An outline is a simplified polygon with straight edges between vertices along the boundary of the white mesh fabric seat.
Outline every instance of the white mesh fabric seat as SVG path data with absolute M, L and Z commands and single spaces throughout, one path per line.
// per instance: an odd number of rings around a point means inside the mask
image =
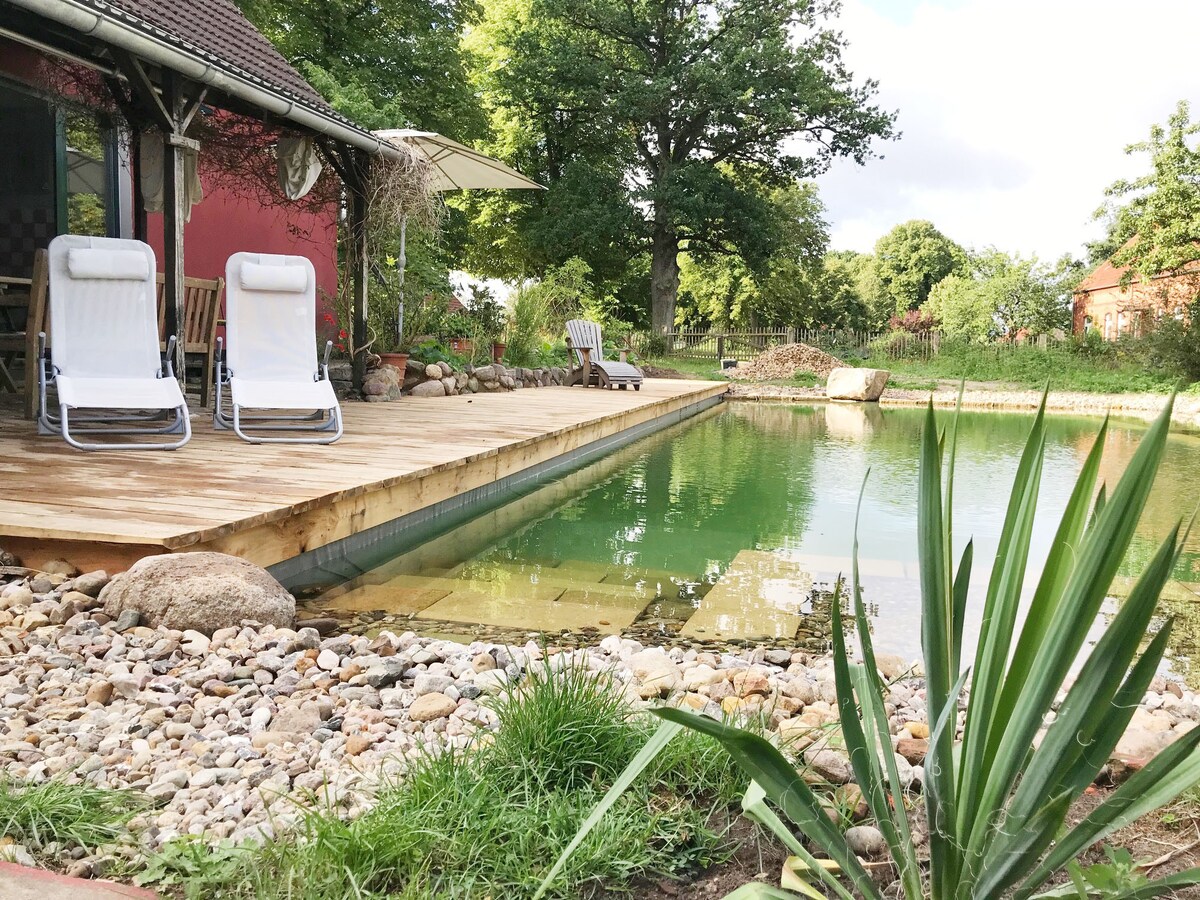
M 615 386 L 623 389 L 629 384 L 639 391 L 643 378 L 641 372 L 634 366 L 626 362 L 604 359 L 603 343 L 600 327 L 597 323 L 585 320 L 571 320 L 566 323 L 570 347 L 579 365 L 577 381 L 586 386 L 594 381 L 601 386 L 611 388 Z
M 156 380 L 105 378 L 81 378 L 59 375 L 56 379 L 59 402 L 71 408 L 82 409 L 172 409 L 177 406 L 182 395 L 177 381 L 173 378 L 169 379 L 161 378 Z
M 49 244 L 49 301 L 52 335 L 51 368 L 39 361 L 41 407 L 38 429 L 44 433 L 58 433 L 79 449 L 176 449 L 191 437 L 185 397 L 168 364 L 165 374 L 159 350 L 154 257 L 151 247 L 140 241 L 63 234 Z M 80 440 L 86 434 L 126 435 L 183 434 L 182 438 L 149 443 L 97 442 Z M 57 388 L 58 416 L 48 410 L 47 389 L 52 383 Z M 73 417 L 76 410 L 89 410 L 84 417 Z M 164 426 L 164 413 L 175 417 Z
M 318 364 L 316 342 L 316 278 L 312 263 L 304 257 L 241 252 L 229 257 L 226 268 L 226 353 L 220 362 L 214 420 L 218 427 L 232 427 L 241 438 L 253 442 L 331 443 L 342 434 L 341 410 L 326 369 L 331 344 L 327 344 L 325 362 Z M 231 412 L 226 414 L 222 398 L 227 389 Z

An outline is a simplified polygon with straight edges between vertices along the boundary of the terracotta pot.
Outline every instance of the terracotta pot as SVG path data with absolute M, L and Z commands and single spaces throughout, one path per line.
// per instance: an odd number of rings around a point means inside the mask
M 468 338 L 458 337 L 452 337 L 450 340 L 450 345 L 453 352 L 458 353 L 469 353 L 473 352 L 473 340 Z
M 501 361 L 506 348 L 506 343 L 500 342 L 493 342 L 492 347 L 492 351 L 493 361 L 497 363 Z
M 381 361 L 380 365 L 390 365 L 396 367 L 401 373 L 402 378 L 410 354 L 402 352 L 381 352 L 379 355 Z

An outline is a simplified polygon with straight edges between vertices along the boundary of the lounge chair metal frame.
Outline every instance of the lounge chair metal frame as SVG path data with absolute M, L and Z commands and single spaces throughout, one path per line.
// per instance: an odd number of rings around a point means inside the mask
M 37 430 L 39 434 L 61 436 L 70 446 L 87 451 L 120 450 L 175 450 L 185 445 L 191 438 L 190 417 L 183 392 L 175 380 L 172 358 L 176 338 L 171 336 L 164 356 L 158 356 L 158 348 L 153 349 L 159 362 L 152 378 L 170 380 L 176 386 L 173 392 L 181 402 L 173 406 L 117 406 L 115 400 L 96 407 L 69 404 L 56 397 L 57 412 L 51 410 L 48 393 L 64 375 L 62 367 L 54 363 L 45 331 L 38 333 L 38 347 L 35 362 L 38 381 L 38 401 Z M 66 240 L 67 251 L 55 250 L 52 241 L 52 253 L 69 253 L 73 242 L 78 249 L 121 249 L 130 246 L 149 257 L 148 277 L 152 280 L 154 270 L 152 249 L 140 242 L 111 239 L 94 239 L 68 235 L 54 240 Z M 85 439 L 93 435 L 118 435 L 129 437 L 181 435 L 176 441 L 129 442 L 111 441 L 96 442 Z M 64 320 L 64 315 L 51 318 L 51 326 Z M 96 375 L 71 376 L 85 382 Z M 154 315 L 154 305 L 148 305 L 149 314 Z M 145 281 L 136 290 L 145 291 Z M 51 278 L 58 277 L 52 269 Z M 156 314 L 152 324 L 157 327 Z
M 578 384 L 585 386 L 594 385 L 611 390 L 615 386 L 623 391 L 631 384 L 636 392 L 640 389 L 643 379 L 642 374 L 627 361 L 628 349 L 621 349 L 619 361 L 605 360 L 603 356 L 603 345 L 600 327 L 597 323 L 584 320 L 571 320 L 566 323 L 568 333 L 567 346 L 569 351 L 574 353 L 579 366 L 570 368 L 566 382 L 566 387 Z
M 332 443 L 343 434 L 340 405 L 330 410 L 317 410 L 311 413 L 298 413 L 294 415 L 242 415 L 240 407 L 234 406 L 228 396 L 232 373 L 225 364 L 223 339 L 218 338 L 215 362 L 215 381 L 214 426 L 221 430 L 231 430 L 249 442 Z M 279 431 L 336 432 L 326 439 L 275 437 L 257 435 L 261 431 Z M 314 381 L 329 380 L 328 364 L 332 349 L 332 341 L 327 341 L 319 372 L 314 377 Z M 256 434 L 247 435 L 246 428 L 252 429 Z
M 311 358 L 316 365 L 308 373 L 314 383 L 328 384 L 327 394 L 333 405 L 326 407 L 255 406 L 234 401 L 238 386 L 235 381 L 244 369 L 230 363 L 231 350 L 236 349 L 240 359 L 246 359 L 242 346 L 232 347 L 234 339 L 240 339 L 242 304 L 252 305 L 256 300 L 245 294 L 256 290 L 267 295 L 257 298 L 259 302 L 289 294 L 303 294 L 302 302 L 312 306 L 311 319 L 315 322 L 315 275 L 310 261 L 301 257 L 278 256 L 265 254 L 237 253 L 230 257 L 226 270 L 226 330 L 230 345 L 218 338 L 214 377 L 216 389 L 213 410 L 213 425 L 220 430 L 230 430 L 249 443 L 329 444 L 338 440 L 343 434 L 342 411 L 333 392 L 328 367 L 333 341 L 326 341 L 323 358 L 317 363 L 315 351 Z M 242 267 L 247 264 L 255 266 L 302 267 L 308 275 L 303 290 L 245 287 L 242 281 Z M 296 386 L 298 373 L 293 359 L 290 371 L 279 384 Z M 309 331 L 306 338 L 294 334 L 295 340 L 313 340 Z

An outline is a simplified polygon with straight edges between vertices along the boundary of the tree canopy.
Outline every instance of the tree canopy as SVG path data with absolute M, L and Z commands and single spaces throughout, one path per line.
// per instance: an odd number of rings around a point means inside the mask
M 1149 140 L 1127 146 L 1126 154 L 1149 154 L 1151 171 L 1133 180 L 1118 180 L 1106 190 L 1107 201 L 1095 215 L 1108 220 L 1108 236 L 1101 246 L 1112 251 L 1112 262 L 1118 266 L 1129 266 L 1124 282 L 1136 279 L 1147 281 L 1159 274 L 1178 274 L 1200 260 L 1200 150 L 1192 146 L 1192 138 L 1200 132 L 1200 123 L 1191 123 L 1189 103 L 1181 100 L 1165 125 L 1152 125 Z
M 875 246 L 874 274 L 882 300 L 891 306 L 894 315 L 903 316 L 908 310 L 917 308 L 926 301 L 935 285 L 950 274 L 963 271 L 967 268 L 967 254 L 960 246 L 937 229 L 930 221 L 912 220 L 897 226 L 878 240 Z
M 494 149 L 551 189 L 542 197 L 489 197 L 474 207 L 476 226 L 482 233 L 476 258 L 493 274 L 523 274 L 531 268 L 580 255 L 598 276 L 621 279 L 637 268 L 634 259 L 647 254 L 652 325 L 663 329 L 673 324 L 682 248 L 696 258 L 736 253 L 749 268 L 761 266 L 774 250 L 773 205 L 760 187 L 777 188 L 824 171 L 835 156 L 867 160 L 874 139 L 892 137 L 893 115 L 873 104 L 875 82 L 857 82 L 842 60 L 844 38 L 827 24 L 838 13 L 838 3 L 801 0 L 483 0 L 481 21 L 472 29 L 467 45 L 478 59 L 477 82 L 495 133 Z M 518 235 L 501 234 L 496 225 L 516 222 Z
M 1069 260 L 1061 261 L 1054 269 L 1042 263 L 1036 257 L 1024 258 L 990 248 L 971 257 L 969 268 L 951 273 L 935 285 L 921 309 L 939 321 L 943 332 L 949 336 L 980 342 L 996 338 L 1012 338 L 1023 332 L 1039 334 L 1068 328 L 1070 323 L 1071 281 L 1074 270 Z
M 357 0 L 237 0 L 242 12 L 326 98 L 340 112 L 371 129 L 413 126 L 449 134 L 469 142 L 482 136 L 485 122 L 470 86 L 465 56 L 460 51 L 461 32 L 476 8 L 472 0 L 386 0 L 380 3 Z

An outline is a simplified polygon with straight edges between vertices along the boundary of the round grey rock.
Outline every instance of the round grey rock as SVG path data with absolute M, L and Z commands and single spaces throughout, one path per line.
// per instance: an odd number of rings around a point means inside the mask
M 210 636 L 217 629 L 239 626 L 246 619 L 290 629 L 295 621 L 295 599 L 265 569 L 237 557 L 211 552 L 193 552 L 146 557 L 136 563 L 126 572 L 116 575 L 99 594 L 105 614 L 114 619 L 131 610 L 139 613 L 141 624 L 151 628 L 162 626 L 182 631 L 191 629 Z

